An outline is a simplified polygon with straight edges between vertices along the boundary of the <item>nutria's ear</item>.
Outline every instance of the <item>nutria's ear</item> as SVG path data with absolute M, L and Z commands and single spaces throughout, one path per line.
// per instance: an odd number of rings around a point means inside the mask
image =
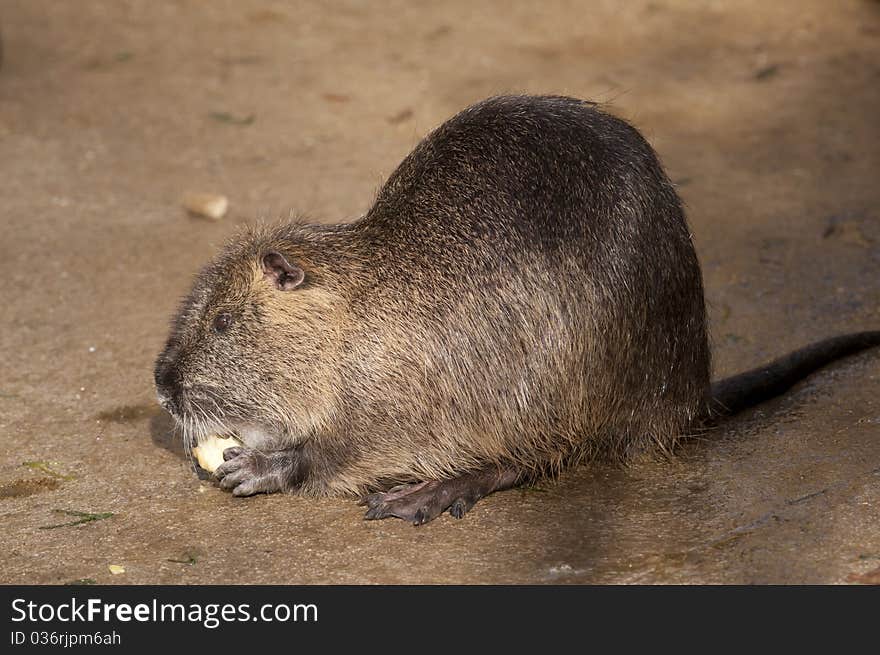
M 303 270 L 295 265 L 291 265 L 283 255 L 275 251 L 271 251 L 264 255 L 262 261 L 262 266 L 266 279 L 270 280 L 275 287 L 280 290 L 287 291 L 295 289 L 303 282 L 305 275 Z

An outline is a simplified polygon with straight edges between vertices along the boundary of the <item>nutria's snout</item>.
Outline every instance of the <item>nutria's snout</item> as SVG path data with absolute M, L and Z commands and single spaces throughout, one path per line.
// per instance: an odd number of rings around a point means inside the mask
M 182 379 L 178 368 L 173 360 L 160 357 L 156 364 L 154 371 L 154 381 L 156 386 L 158 403 L 175 417 L 180 416 L 182 384 Z

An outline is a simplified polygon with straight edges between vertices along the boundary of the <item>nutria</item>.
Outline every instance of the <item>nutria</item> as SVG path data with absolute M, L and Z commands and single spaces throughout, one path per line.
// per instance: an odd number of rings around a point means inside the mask
M 880 343 L 880 331 L 840 337 L 803 350 L 783 360 L 712 387 L 701 272 L 681 203 L 653 150 L 635 128 L 586 101 L 563 97 L 493 97 L 461 112 L 426 137 L 389 177 L 367 214 L 353 223 L 329 226 L 298 223 L 249 230 L 232 242 L 200 274 L 178 313 L 154 373 L 161 403 L 174 415 L 188 440 L 235 432 L 244 445 L 227 449 L 216 473 L 220 486 L 238 496 L 292 490 L 311 495 L 361 495 L 369 519 L 395 516 L 420 525 L 447 510 L 459 518 L 488 493 L 554 473 L 585 458 L 606 457 L 625 461 L 642 452 L 672 450 L 678 440 L 702 430 L 713 417 L 775 395 L 831 359 Z

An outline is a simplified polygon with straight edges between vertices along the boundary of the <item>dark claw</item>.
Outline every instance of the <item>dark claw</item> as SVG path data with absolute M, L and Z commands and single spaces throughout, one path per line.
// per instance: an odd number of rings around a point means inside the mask
M 421 507 L 415 514 L 412 522 L 414 526 L 419 526 L 424 524 L 430 520 L 429 511 L 429 507 Z
M 224 461 L 228 461 L 233 459 L 241 455 L 245 450 L 241 447 L 232 447 L 226 448 L 223 452 L 223 457 Z
M 249 478 L 248 471 L 238 470 L 225 476 L 219 480 L 219 485 L 222 489 L 229 490 L 234 488 Z
M 215 478 L 221 481 L 241 469 L 244 463 L 244 458 L 237 458 L 232 460 L 228 460 L 219 466 L 214 472 Z
M 455 518 L 460 519 L 464 517 L 468 510 L 467 501 L 463 498 L 457 498 L 449 509 L 449 514 Z

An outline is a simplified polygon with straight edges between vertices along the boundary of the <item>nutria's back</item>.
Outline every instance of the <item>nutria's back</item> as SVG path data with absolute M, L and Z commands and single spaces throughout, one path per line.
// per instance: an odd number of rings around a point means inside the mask
M 424 424 L 434 435 L 411 434 L 415 452 L 423 452 L 423 441 L 451 445 L 443 457 L 451 462 L 457 453 L 472 453 L 475 459 L 502 455 L 534 467 L 555 466 L 574 453 L 604 453 L 622 457 L 651 446 L 669 447 L 705 409 L 710 367 L 701 274 L 679 199 L 649 146 L 633 127 L 586 102 L 562 97 L 500 97 L 472 106 L 434 131 L 403 161 L 380 192 L 374 206 L 352 231 L 364 248 L 379 252 L 367 282 L 372 287 L 354 324 L 385 333 L 389 320 L 403 329 L 376 374 L 384 398 L 405 390 L 424 414 Z M 404 389 L 394 389 L 394 380 L 405 380 Z M 402 414 L 413 410 L 403 402 Z
M 634 128 L 587 102 L 561 97 L 498 97 L 468 108 L 428 136 L 391 176 L 366 216 L 351 225 L 333 227 L 290 225 L 249 233 L 235 242 L 200 277 L 157 366 L 157 382 L 175 408 L 198 428 L 209 404 L 216 430 L 224 426 L 246 433 L 246 446 L 297 447 L 304 472 L 296 485 L 307 493 L 361 492 L 394 482 L 447 478 L 495 464 L 533 473 L 550 472 L 584 455 L 628 456 L 651 447 L 669 448 L 706 410 L 710 368 L 701 274 L 680 202 L 651 148 Z M 216 330 L 219 313 L 229 314 L 232 326 Z

